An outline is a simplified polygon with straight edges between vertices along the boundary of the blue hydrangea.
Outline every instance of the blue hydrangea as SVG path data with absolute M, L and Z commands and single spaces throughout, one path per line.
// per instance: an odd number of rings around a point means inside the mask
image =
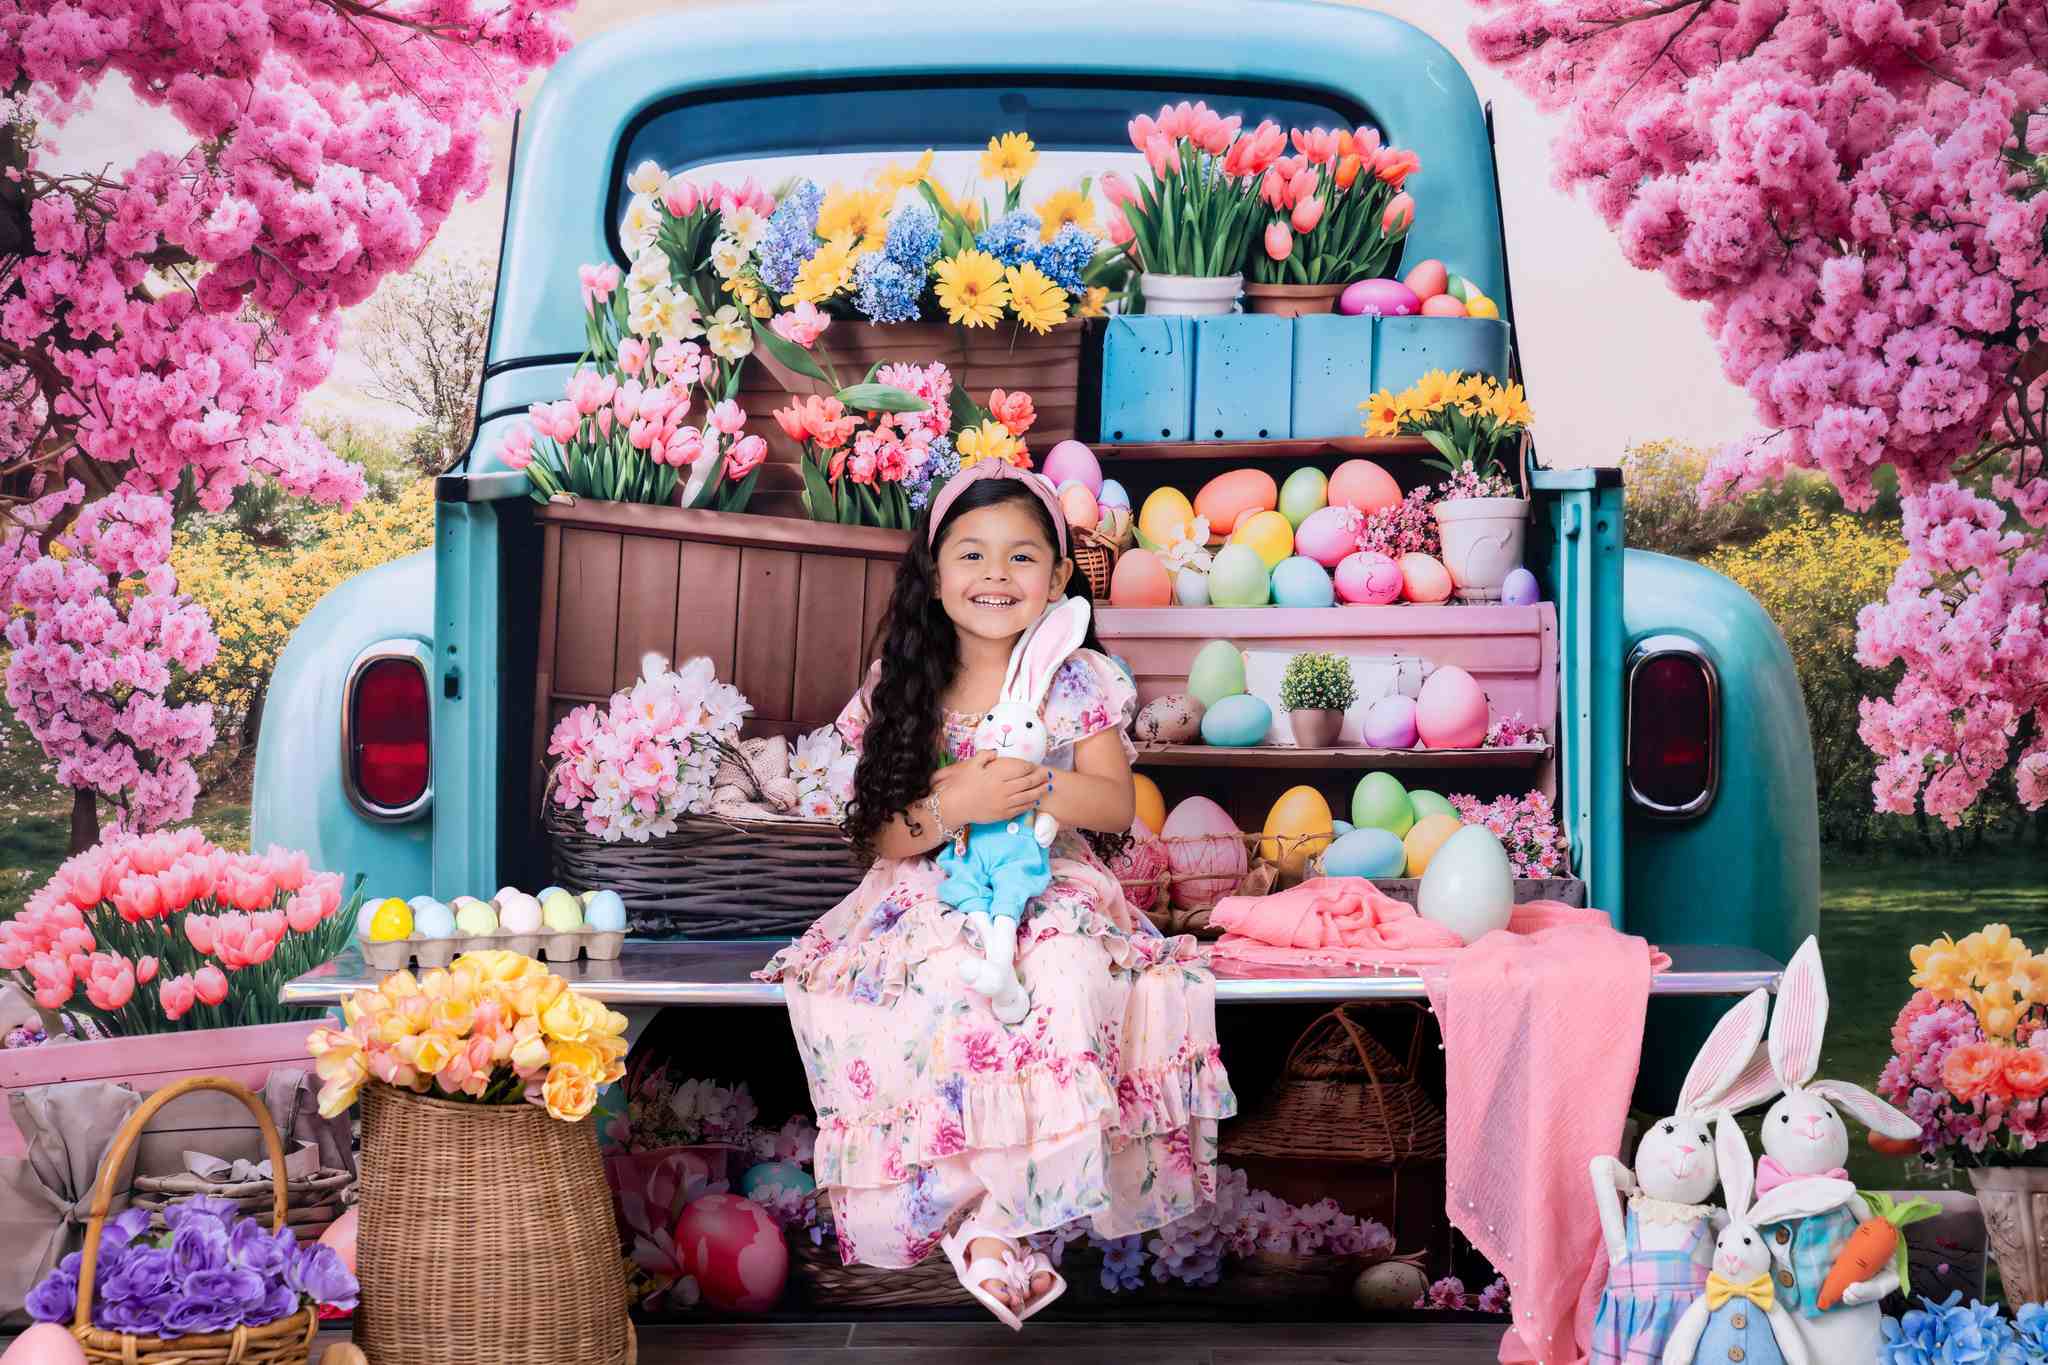
M 1051 241 L 1038 246 L 1030 254 L 1030 258 L 1047 277 L 1071 294 L 1077 295 L 1084 291 L 1083 274 L 1096 254 L 1097 242 L 1094 236 L 1076 224 L 1068 223 L 1059 230 Z
M 931 442 L 927 460 L 917 473 L 904 481 L 903 485 L 909 505 L 913 511 L 922 511 L 934 491 L 941 487 L 960 470 L 959 457 L 949 437 L 938 437 Z
M 910 204 L 894 215 L 889 224 L 883 253 L 904 271 L 914 276 L 923 277 L 941 250 L 941 234 L 936 215 L 929 205 L 920 200 Z
M 2047 1358 L 2033 1340 L 2016 1336 L 2014 1325 L 1994 1307 L 1978 1303 L 1962 1306 L 1959 1290 L 1939 1304 L 1927 1298 L 1920 1299 L 1921 1308 L 1907 1311 L 1900 1319 L 1885 1318 L 1882 1323 L 1883 1340 L 1878 1351 L 1879 1365 L 2013 1365 L 2038 1365 Z M 2021 1326 L 2021 1332 L 2042 1330 L 2038 1315 L 2031 1324 Z
M 2048 1307 L 2041 1304 L 2027 1304 L 2020 1307 L 2017 1313 L 2017 1334 L 2019 1345 L 2028 1352 L 2028 1360 L 2048 1360 Z
M 855 305 L 862 315 L 876 323 L 891 323 L 917 320 L 920 315 L 918 300 L 923 288 L 923 274 L 913 275 L 883 253 L 872 253 L 861 258 L 854 269 Z
M 801 266 L 817 251 L 816 225 L 824 194 L 813 181 L 800 180 L 782 200 L 771 216 L 759 249 L 761 278 L 772 292 L 779 294 L 791 291 Z
M 976 238 L 977 247 L 995 258 L 1006 267 L 1018 265 L 1030 257 L 1039 245 L 1042 223 L 1038 215 L 1027 210 L 1019 209 L 995 221 Z

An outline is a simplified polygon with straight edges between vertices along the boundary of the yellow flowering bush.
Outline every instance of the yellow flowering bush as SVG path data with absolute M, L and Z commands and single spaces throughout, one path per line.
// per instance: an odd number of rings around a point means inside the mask
M 1999 1040 L 2011 1037 L 2030 1009 L 2048 1004 L 2048 956 L 2033 953 L 2005 924 L 1991 924 L 1956 941 L 1946 934 L 1910 950 L 1914 970 L 1909 983 L 1938 1001 L 1970 1005 L 1986 1035 Z
M 377 988 L 355 991 L 343 1005 L 344 1027 L 315 1029 L 307 1043 L 322 1083 L 320 1113 L 331 1118 L 351 1107 L 364 1085 L 375 1082 L 460 1101 L 500 1104 L 523 1101 L 544 1106 L 554 1119 L 575 1122 L 590 1114 L 601 1090 L 624 1074 L 626 1017 L 578 993 L 537 959 L 505 949 L 463 953 L 446 968 L 390 974 Z

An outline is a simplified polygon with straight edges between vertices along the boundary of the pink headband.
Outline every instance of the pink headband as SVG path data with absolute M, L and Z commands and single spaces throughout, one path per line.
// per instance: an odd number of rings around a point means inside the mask
M 928 523 L 928 549 L 935 546 L 938 530 L 949 507 L 965 489 L 976 482 L 989 479 L 1005 479 L 1019 481 L 1040 500 L 1047 509 L 1056 531 L 1059 553 L 1063 559 L 1068 553 L 1068 533 L 1057 495 L 1049 481 L 1039 474 L 1016 467 L 1000 459 L 985 458 L 952 477 L 932 499 Z

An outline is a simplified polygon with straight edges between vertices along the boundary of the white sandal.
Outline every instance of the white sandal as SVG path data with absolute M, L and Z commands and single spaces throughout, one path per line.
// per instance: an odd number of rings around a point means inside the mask
M 1013 1330 L 1021 1330 L 1022 1323 L 1062 1296 L 1068 1286 L 1046 1256 L 1038 1252 L 1020 1256 L 1017 1240 L 978 1229 L 971 1220 L 956 1233 L 942 1238 L 940 1243 L 964 1288 L 992 1314 Z M 968 1261 L 970 1247 L 978 1240 L 997 1240 L 1009 1245 L 1000 1258 L 984 1257 Z M 991 1280 L 1008 1289 L 1015 1298 L 1026 1305 L 1020 1311 L 1012 1308 L 983 1286 Z M 1051 1287 L 1035 1298 L 1031 1297 L 1031 1281 L 1042 1273 L 1051 1276 Z

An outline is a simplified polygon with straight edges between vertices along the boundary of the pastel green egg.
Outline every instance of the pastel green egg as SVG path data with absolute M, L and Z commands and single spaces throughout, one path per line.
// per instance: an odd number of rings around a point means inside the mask
M 1397 878 L 1405 873 L 1406 853 L 1402 840 L 1387 830 L 1374 827 L 1356 829 L 1337 838 L 1324 854 L 1323 866 L 1326 875 L 1377 878 Z
M 1425 789 L 1414 789 L 1409 792 L 1409 798 L 1415 819 L 1419 821 L 1432 814 L 1443 814 L 1456 816 L 1456 810 L 1446 798 L 1436 792 Z
M 1270 597 L 1270 569 L 1257 551 L 1245 544 L 1234 543 L 1223 546 L 1214 557 L 1209 576 L 1209 593 L 1211 602 L 1218 607 L 1260 607 L 1268 604 Z
M 1277 508 L 1297 530 L 1309 515 L 1327 505 L 1328 480 L 1321 471 L 1313 467 L 1305 467 L 1295 471 L 1281 485 Z
M 1257 697 L 1241 693 L 1222 698 L 1205 712 L 1201 728 L 1204 741 L 1214 747 L 1248 747 L 1262 743 L 1271 728 L 1272 713 L 1267 703 Z
M 1245 659 L 1238 647 L 1228 641 L 1217 640 L 1206 643 L 1197 653 L 1189 674 L 1188 691 L 1207 708 L 1212 708 L 1224 698 L 1244 693 L 1246 689 Z
M 553 932 L 573 932 L 583 926 L 583 907 L 576 897 L 564 890 L 555 889 L 541 903 L 544 926 Z
M 1361 779 L 1354 791 L 1351 807 L 1351 818 L 1355 826 L 1383 829 L 1396 836 L 1396 843 L 1413 825 L 1415 816 L 1405 788 L 1392 774 L 1384 771 L 1368 773 Z

